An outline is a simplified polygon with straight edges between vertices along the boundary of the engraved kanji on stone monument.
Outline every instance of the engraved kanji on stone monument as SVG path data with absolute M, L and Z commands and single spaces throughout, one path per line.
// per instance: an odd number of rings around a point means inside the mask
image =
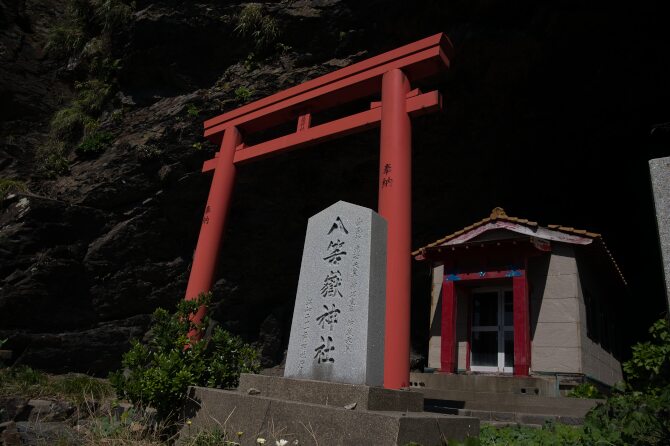
M 385 220 L 370 209 L 340 201 L 310 218 L 308 222 L 284 377 L 379 386 L 383 385 L 387 224 Z

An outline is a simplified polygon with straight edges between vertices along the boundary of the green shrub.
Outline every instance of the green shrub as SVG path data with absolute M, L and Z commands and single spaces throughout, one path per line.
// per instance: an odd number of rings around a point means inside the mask
M 632 358 L 623 365 L 627 381 L 614 388 L 612 393 L 605 403 L 590 411 L 586 418 L 585 430 L 593 444 L 628 445 L 670 445 L 670 327 L 667 319 L 661 319 L 652 325 L 649 331 L 652 337 L 652 341 L 635 344 L 632 349 Z
M 0 201 L 4 199 L 10 192 L 14 191 L 23 192 L 27 191 L 27 188 L 24 182 L 16 180 L 0 178 Z M 0 349 L 7 339 L 4 340 L 0 339 Z
M 191 330 L 203 332 L 209 321 L 206 316 L 202 324 L 194 324 L 190 319 L 201 305 L 208 305 L 211 298 L 211 294 L 203 294 L 196 300 L 179 302 L 175 313 L 171 314 L 160 308 L 153 313 L 153 322 L 147 345 L 133 340 L 132 349 L 123 356 L 122 364 L 125 369 L 114 373 L 109 377 L 119 396 L 127 398 L 137 405 L 154 407 L 162 419 L 175 417 L 185 401 L 188 386 L 195 385 L 224 388 L 233 387 L 238 384 L 240 373 L 259 371 L 258 352 L 237 337 L 232 335 L 219 327 L 215 327 L 210 335 L 186 348 L 189 342 L 187 335 Z
M 256 49 L 260 51 L 268 48 L 275 43 L 280 34 L 280 29 L 276 20 L 272 17 L 264 13 L 262 5 L 258 3 L 248 3 L 239 14 L 235 31 L 243 37 L 249 37 L 253 39 Z
M 86 157 L 96 156 L 104 151 L 114 139 L 113 135 L 108 132 L 95 132 L 83 138 L 85 139 L 79 144 L 75 150 L 76 153 L 81 156 Z
M 519 427 L 497 429 L 490 426 L 482 426 L 480 438 L 482 446 L 505 445 L 577 445 L 594 446 L 598 445 L 621 446 L 627 445 L 638 446 L 648 445 L 657 446 L 670 445 L 670 329 L 667 319 L 662 319 L 653 324 L 650 330 L 652 341 L 639 343 L 632 347 L 632 358 L 623 365 L 628 381 L 614 387 L 611 394 L 604 403 L 599 405 L 587 414 L 583 428 L 576 428 L 550 423 L 541 430 Z
M 670 387 L 670 324 L 667 319 L 663 318 L 654 323 L 649 331 L 653 340 L 646 342 L 638 343 L 632 347 L 632 358 L 628 361 L 624 363 L 623 368 L 629 383 L 639 389 L 642 390 L 654 391 L 660 389 Z
M 590 383 L 582 383 L 573 388 L 567 395 L 568 397 L 579 398 L 587 398 L 596 399 L 604 397 L 597 387 Z

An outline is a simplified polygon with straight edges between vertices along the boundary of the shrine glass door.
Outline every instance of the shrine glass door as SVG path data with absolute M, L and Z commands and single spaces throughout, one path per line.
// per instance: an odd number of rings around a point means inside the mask
M 470 355 L 471 361 L 470 367 L 472 371 L 498 373 L 513 373 L 513 333 L 513 296 L 511 288 L 481 288 L 473 291 L 472 296 L 471 347 Z

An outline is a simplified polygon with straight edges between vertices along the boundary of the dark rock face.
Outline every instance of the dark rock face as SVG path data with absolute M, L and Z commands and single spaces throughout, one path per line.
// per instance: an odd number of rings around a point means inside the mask
M 603 232 L 637 295 L 654 296 L 661 291 L 661 278 L 647 274 L 658 261 L 653 233 L 653 213 L 647 188 L 645 139 L 651 124 L 668 120 L 669 72 L 662 60 L 668 37 L 660 5 L 638 6 L 630 13 L 609 4 L 607 14 L 589 5 L 551 6 L 536 3 L 424 1 L 411 5 L 395 1 L 300 0 L 263 3 L 264 12 L 275 18 L 281 32 L 274 47 L 259 50 L 254 39 L 235 31 L 244 3 L 231 2 L 138 1 L 129 25 L 113 37 L 113 56 L 122 60 L 116 80 L 117 96 L 100 117 L 100 128 L 113 133 L 114 143 L 95 159 L 70 155 L 70 174 L 51 180 L 37 176 L 33 159 L 36 147 L 47 139 L 49 117 L 72 96 L 75 73 L 43 50 L 49 26 L 63 17 L 64 4 L 51 0 L 0 1 L 0 177 L 25 180 L 29 192 L 10 195 L 0 204 L 0 339 L 8 338 L 18 362 L 54 371 L 83 371 L 102 374 L 117 367 L 131 337 L 141 338 L 156 306 L 171 307 L 184 293 L 211 176 L 200 173 L 202 162 L 212 157 L 217 148 L 202 140 L 202 120 L 400 45 L 445 30 L 457 48 L 449 74 L 421 86 L 426 90 L 437 88 L 445 94 L 445 112 L 414 121 L 414 246 L 419 246 L 483 217 L 498 204 L 514 215 Z M 213 289 L 217 304 L 211 313 L 224 327 L 259 344 L 266 367 L 281 361 L 287 342 L 307 218 L 340 199 L 376 209 L 378 135 L 374 131 L 238 168 L 236 190 L 220 259 L 220 279 Z M 424 265 L 416 265 L 413 311 L 414 365 L 420 367 L 425 350 L 428 282 Z M 634 316 L 643 328 L 664 302 L 649 296 L 650 312 Z M 610 219 L 624 198 L 630 210 Z M 628 151 L 625 156 L 613 155 L 614 147 Z

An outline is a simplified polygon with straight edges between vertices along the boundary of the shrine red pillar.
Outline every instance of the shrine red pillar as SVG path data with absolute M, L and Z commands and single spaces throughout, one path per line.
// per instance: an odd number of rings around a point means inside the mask
M 528 376 L 530 367 L 530 335 L 529 302 L 528 291 L 527 270 L 522 270 L 520 275 L 513 278 L 513 292 L 514 334 L 514 376 Z
M 200 293 L 209 292 L 212 287 L 227 215 L 230 205 L 236 172 L 233 160 L 236 147 L 241 143 L 241 134 L 235 126 L 225 130 L 220 148 L 220 151 L 213 177 L 191 268 L 185 299 L 194 300 Z M 205 308 L 201 307 L 192 319 L 197 323 L 201 321 L 205 313 Z M 190 338 L 198 338 L 200 334 L 194 333 L 189 333 Z
M 382 81 L 382 95 L 379 191 L 378 213 L 387 220 L 388 228 L 386 286 L 386 318 L 384 360 L 384 387 L 395 389 L 409 386 L 411 256 L 411 127 L 410 118 L 406 110 L 406 96 L 410 89 L 409 81 L 404 73 L 397 68 L 384 73 Z
M 455 283 L 452 281 L 443 281 L 441 294 L 442 298 L 441 343 L 441 366 L 440 371 L 444 373 L 455 373 L 456 369 L 456 323 L 457 305 L 455 289 Z

